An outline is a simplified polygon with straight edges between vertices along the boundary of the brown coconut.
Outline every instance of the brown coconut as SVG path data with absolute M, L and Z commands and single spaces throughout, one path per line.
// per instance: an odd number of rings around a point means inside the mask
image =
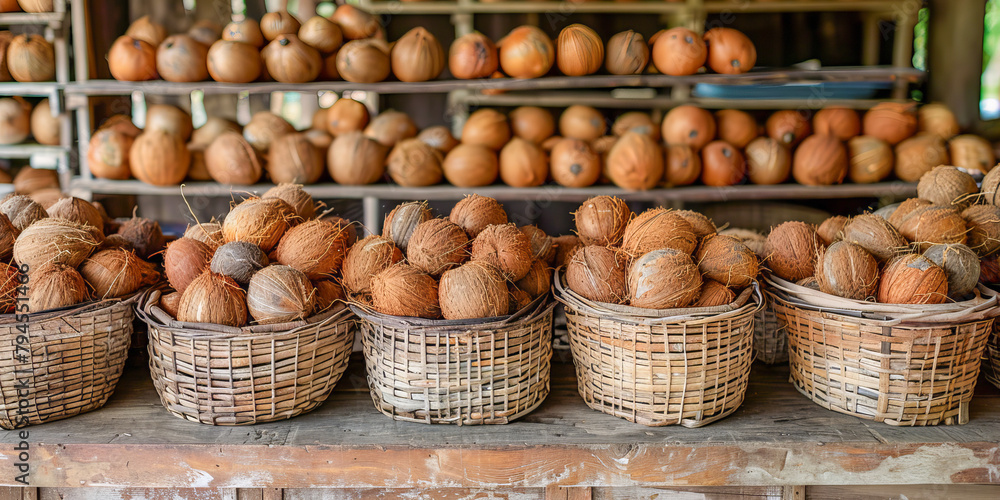
M 980 201 L 986 203 L 996 205 L 1000 205 L 1000 181 L 1000 169 L 993 168 L 982 179 L 980 190 Z M 3 205 L 0 205 L 0 210 L 2 210 Z
M 758 259 L 751 249 L 734 237 L 722 235 L 712 235 L 702 241 L 696 253 L 695 258 L 699 271 L 706 277 L 724 284 L 728 287 L 741 288 L 748 286 L 756 279 L 759 269 Z
M 492 198 L 472 194 L 459 201 L 450 212 L 449 219 L 461 227 L 468 234 L 470 238 L 474 238 L 487 227 L 491 225 L 499 225 L 507 223 L 508 217 L 500 202 Z
M 313 282 L 315 293 L 315 313 L 318 314 L 326 311 L 334 307 L 337 302 L 342 302 L 346 300 L 346 296 L 342 287 L 332 280 L 319 280 Z
M 767 255 L 765 250 L 767 238 L 758 232 L 753 230 L 740 228 L 729 228 L 717 233 L 721 235 L 731 236 L 739 240 L 745 245 L 752 250 L 758 258 L 758 262 L 761 263 L 766 259 Z
M 919 198 L 910 198 L 898 204 L 894 210 L 889 214 L 887 219 L 892 225 L 898 229 L 904 220 L 905 220 L 912 214 L 923 208 L 933 205 L 930 201 Z
M 348 233 L 345 227 L 323 220 L 310 220 L 288 230 L 277 245 L 275 253 L 278 263 L 292 267 L 304 273 L 310 279 L 323 279 L 335 275 L 340 269 L 347 252 L 348 244 Z
M 625 275 L 625 263 L 627 256 L 615 248 L 611 248 L 604 246 L 593 245 L 579 247 L 574 253 L 566 266 L 566 282 L 571 290 L 590 300 L 608 303 L 623 303 L 627 296 L 627 291 Z
M 797 147 L 793 156 L 792 167 L 792 177 L 801 184 L 815 186 L 841 184 L 848 173 L 848 164 L 847 151 L 842 142 L 834 136 L 813 135 L 808 137 Z
M 706 237 L 717 233 L 717 229 L 714 223 L 710 218 L 699 212 L 691 210 L 679 210 L 674 212 L 688 221 L 691 225 L 695 234 L 699 241 Z
M 185 231 L 183 237 L 194 239 L 206 244 L 213 252 L 225 242 L 221 224 L 214 222 L 206 222 L 204 223 L 199 223 L 189 226 Z
M 500 224 L 488 226 L 476 236 L 472 243 L 470 257 L 471 261 L 478 261 L 495 267 L 507 280 L 516 281 L 524 277 L 530 269 L 532 258 L 532 249 L 528 237 L 512 224 Z
M 515 283 L 517 287 L 530 295 L 532 299 L 536 298 L 547 293 L 551 287 L 552 273 L 552 269 L 545 263 L 541 261 L 535 260 L 532 264 L 527 274 Z
M 918 197 L 940 205 L 956 205 L 960 207 L 968 206 L 973 194 L 978 193 L 979 189 L 973 177 L 964 171 L 952 166 L 937 166 L 921 177 L 917 187 Z
M 920 180 L 923 175 L 940 165 L 948 164 L 949 156 L 944 140 L 938 136 L 929 134 L 922 134 L 907 139 L 899 143 L 895 149 L 895 165 L 894 170 L 897 177 L 905 182 L 915 182 Z
M 13 252 L 13 249 L 16 239 L 20 232 L 10 221 L 5 214 L 0 213 L 0 262 L 9 262 Z
M 176 319 L 182 294 L 178 292 L 172 292 L 174 293 L 165 294 L 161 296 L 158 306 L 172 318 Z
M 900 234 L 911 242 L 916 243 L 920 249 L 924 250 L 932 244 L 939 243 L 958 243 L 965 244 L 967 240 L 967 229 L 965 221 L 957 209 L 951 206 L 932 205 L 928 207 L 917 210 L 903 221 L 899 228 Z
M 131 242 L 118 234 L 112 234 L 103 239 L 95 251 L 98 251 L 113 248 L 121 248 L 134 251 L 134 248 Z
M 301 185 L 288 183 L 284 183 L 271 188 L 264 192 L 261 196 L 262 199 L 270 199 L 275 198 L 283 200 L 291 206 L 299 218 L 306 221 L 315 217 L 316 205 L 311 195 L 305 191 Z
M 425 202 L 408 202 L 398 205 L 386 215 L 383 224 L 382 235 L 391 239 L 401 250 L 406 251 L 408 242 L 417 226 L 421 223 L 432 219 L 433 215 Z
M 625 201 L 611 196 L 598 196 L 586 200 L 574 213 L 576 229 L 581 241 L 585 245 L 597 245 L 614 246 L 619 245 L 633 214 Z
M 709 279 L 704 279 L 699 297 L 692 307 L 716 307 L 732 303 L 735 299 L 736 295 L 734 291 L 728 287 L 716 281 Z
M 884 140 L 890 144 L 894 145 L 913 135 L 917 129 L 916 103 L 883 102 L 873 107 L 863 115 L 863 134 L 873 136 Z
M 930 103 L 919 107 L 917 111 L 918 117 L 918 127 L 920 132 L 935 134 L 947 140 L 960 133 L 960 127 L 955 116 L 949 108 L 945 104 L 937 103 Z
M 263 170 L 258 153 L 240 133 L 235 131 L 227 131 L 220 134 L 206 149 L 204 155 L 205 165 L 209 174 L 213 180 L 222 184 L 249 185 L 256 183 L 262 176 Z
M 981 256 L 987 256 L 1000 250 L 1000 207 L 992 205 L 973 205 L 961 213 L 968 229 L 967 240 L 967 245 Z
M 80 273 L 94 291 L 95 298 L 102 299 L 115 297 L 120 298 L 131 294 L 143 287 L 157 283 L 160 277 L 154 265 L 141 259 L 132 251 L 121 248 L 114 248 L 99 251 L 87 258 L 79 267 Z
M 431 275 L 437 276 L 445 271 L 461 264 L 467 260 L 469 255 L 469 239 L 464 230 L 456 224 L 447 219 L 438 218 L 419 223 L 409 240 L 406 256 L 409 263 L 420 268 Z
M 549 176 L 549 161 L 547 153 L 538 145 L 519 137 L 513 137 L 501 150 L 499 156 L 499 172 L 502 182 L 513 187 L 533 187 L 543 185 Z
M 444 272 L 440 279 L 439 297 L 442 315 L 445 319 L 452 320 L 495 317 L 505 315 L 509 310 L 509 292 L 501 274 L 496 268 L 484 262 L 470 261 L 456 268 Z
M 235 241 L 220 245 L 211 258 L 209 267 L 211 272 L 229 277 L 241 285 L 246 285 L 257 271 L 269 265 L 270 261 L 266 254 L 257 245 L 247 242 Z
M 877 297 L 878 302 L 894 304 L 935 304 L 944 303 L 948 298 L 948 282 L 946 272 L 922 254 L 908 254 L 896 258 L 886 264 L 880 279 Z
M 879 262 L 885 262 L 907 247 L 908 243 L 895 227 L 880 216 L 872 214 L 864 214 L 852 218 L 844 227 L 842 240 L 857 244 L 873 255 Z
M 74 197 L 67 197 L 58 201 L 47 209 L 48 217 L 60 218 L 97 228 L 103 232 L 104 224 L 104 220 L 97 208 L 88 201 Z
M 119 229 L 118 234 L 130 242 L 138 255 L 142 258 L 147 259 L 154 254 L 160 252 L 164 248 L 166 241 L 158 222 L 145 218 L 135 216 L 123 223 Z
M 552 264 L 557 267 L 563 267 L 567 265 L 575 251 L 583 245 L 578 237 L 573 235 L 563 235 L 553 238 L 554 244 L 556 248 L 556 255 Z
M 631 306 L 652 309 L 669 309 L 689 306 L 699 298 L 703 281 L 697 265 L 692 261 L 690 255 L 672 248 L 661 248 L 642 255 L 633 262 L 627 274 L 627 286 Z
M 237 327 L 244 326 L 247 322 L 248 316 L 245 292 L 235 281 L 228 277 L 210 272 L 205 272 L 192 281 L 181 297 L 177 310 L 177 320 L 183 322 L 218 324 Z
M 164 269 L 168 282 L 178 292 L 183 293 L 192 280 L 208 269 L 213 257 L 213 251 L 204 243 L 195 239 L 182 237 L 170 243 L 164 253 Z
M 358 131 L 353 131 L 336 136 L 327 153 L 327 168 L 334 181 L 340 184 L 351 185 L 363 185 L 375 183 L 383 177 L 385 161 L 389 149 Z
M 357 237 L 358 229 L 356 224 L 344 218 L 334 215 L 325 215 L 321 219 L 335 224 L 342 228 L 347 235 L 348 248 L 353 245 L 358 241 Z
M 534 300 L 528 293 L 509 283 L 508 285 L 509 297 L 509 301 L 508 314 L 514 314 L 528 306 Z
M 889 144 L 882 140 L 871 136 L 856 136 L 847 141 L 849 160 L 848 178 L 855 183 L 873 183 L 881 181 L 890 175 L 893 171 L 895 160 L 892 148 Z
M 43 207 L 27 196 L 23 195 L 15 195 L 7 198 L 0 203 L 0 212 L 7 216 L 12 225 L 19 231 L 23 231 L 28 226 L 37 221 L 48 217 L 47 211 Z
M 266 253 L 274 249 L 290 226 L 298 220 L 293 207 L 283 200 L 276 198 L 248 198 L 231 209 L 223 223 L 223 235 L 226 242 L 239 241 L 245 241 L 258 245 Z
M 63 219 L 46 218 L 38 221 L 23 230 L 17 238 L 13 248 L 13 257 L 17 263 L 30 269 L 39 267 L 43 264 L 50 262 L 67 264 L 71 267 L 78 267 L 94 250 L 98 244 L 92 231 L 85 226 Z
M 817 229 L 817 234 L 824 246 L 828 246 L 841 239 L 842 232 L 849 220 L 847 217 L 838 215 L 827 218 Z
M 980 259 L 980 282 L 987 284 L 996 284 L 1000 283 L 1000 255 L 995 254 L 990 256 Z
M 323 154 L 318 148 L 314 146 L 307 135 L 302 133 L 291 133 L 275 139 L 270 146 L 266 168 L 271 181 L 280 184 L 284 183 L 301 184 L 313 184 L 320 179 L 325 169 Z
M 695 251 L 698 243 L 697 237 L 691 224 L 683 217 L 672 211 L 662 208 L 654 208 L 642 213 L 629 222 L 624 232 L 621 246 L 623 251 L 633 257 L 638 257 L 657 249 L 668 248 L 676 249 L 689 255 Z
M 463 127 L 460 138 L 461 144 L 480 145 L 495 151 L 499 150 L 511 139 L 511 130 L 506 116 L 494 109 L 488 108 L 482 108 L 470 114 Z
M 16 193 L 28 195 L 46 189 L 59 189 L 59 183 L 58 173 L 54 170 L 48 169 L 35 168 L 28 166 L 20 168 L 12 181 L 13 186 Z
M 0 313 L 8 314 L 13 312 L 18 303 L 18 288 L 20 285 L 20 279 L 21 275 L 15 266 L 0 262 Z
M 364 238 L 351 247 L 348 251 L 342 265 L 342 284 L 346 291 L 352 294 L 370 294 L 372 277 L 387 268 L 403 260 L 403 254 L 388 237 L 373 235 Z
M 664 154 L 659 145 L 647 135 L 632 131 L 628 131 L 615 142 L 608 154 L 605 164 L 605 172 L 609 179 L 618 186 L 627 190 L 647 190 L 656 186 L 664 176 Z
M 416 317 L 434 319 L 441 317 L 441 308 L 439 302 L 439 286 L 437 281 L 432 277 L 418 268 L 404 263 L 398 263 L 389 267 L 372 277 L 371 282 L 372 306 L 380 313 L 393 316 Z M 503 295 L 505 299 L 507 294 L 505 288 Z
M 956 300 L 960 300 L 975 289 L 979 281 L 980 275 L 980 263 L 979 256 L 966 245 L 956 244 L 937 244 L 928 248 L 922 255 L 944 270 L 947 277 L 949 298 Z
M 991 143 L 985 139 L 976 135 L 966 134 L 952 138 L 948 143 L 948 150 L 951 164 L 969 171 L 978 171 L 984 174 L 990 172 L 996 164 L 996 157 Z
M 765 251 L 769 268 L 780 277 L 791 282 L 795 282 L 813 274 L 817 258 L 817 253 L 821 246 L 821 242 L 813 225 L 798 221 L 788 221 L 773 228 L 768 236 Z
M 28 310 L 32 313 L 37 313 L 48 310 L 71 306 L 88 300 L 89 292 L 86 281 L 77 270 L 64 264 L 54 263 L 47 263 L 29 273 L 28 302 L 27 300 Z
M 387 171 L 391 179 L 399 185 L 407 187 L 419 187 L 428 186 L 440 183 L 443 177 L 442 163 L 443 159 L 442 153 L 418 138 L 408 138 L 400 141 L 394 146 L 387 158 Z
M 825 250 L 817 263 L 815 275 L 819 287 L 822 292 L 856 300 L 870 300 L 874 298 L 878 288 L 878 264 L 874 257 L 863 248 L 853 243 L 838 241 Z
M 249 283 L 246 296 L 248 312 L 258 324 L 274 324 L 302 320 L 312 315 L 315 307 L 315 291 L 312 284 L 303 273 L 289 266 L 275 265 L 266 267 L 253 275 Z

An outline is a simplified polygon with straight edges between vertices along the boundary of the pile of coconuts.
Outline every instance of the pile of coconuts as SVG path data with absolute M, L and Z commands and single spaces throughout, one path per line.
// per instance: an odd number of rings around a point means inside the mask
M 598 196 L 585 201 L 575 213 L 576 230 L 581 246 L 575 250 L 565 266 L 565 281 L 571 290 L 592 301 L 652 309 L 720 306 L 732 303 L 741 292 L 756 280 L 759 269 L 758 256 L 737 237 L 718 233 L 713 221 L 698 212 L 653 208 L 635 216 L 624 201 L 610 196 Z
M 553 266 L 557 263 L 560 241 L 535 226 L 518 227 L 511 223 L 501 204 L 493 198 L 471 195 L 456 203 L 448 217 L 436 217 L 423 202 L 410 202 L 396 206 L 386 217 L 382 234 L 369 236 L 350 247 L 342 269 L 343 286 L 352 299 L 386 315 L 433 319 L 464 320 L 505 316 L 524 309 L 536 299 L 549 293 Z
M 336 216 L 319 214 L 314 200 L 299 185 L 281 184 L 267 191 L 259 197 L 250 197 L 234 205 L 221 223 L 213 221 L 191 225 L 182 237 L 167 245 L 164 255 L 164 269 L 167 280 L 174 291 L 162 296 L 159 306 L 180 322 L 217 324 L 240 327 L 250 324 L 276 324 L 303 320 L 327 310 L 344 297 L 339 281 L 339 273 L 347 251 L 356 238 L 356 230 L 352 223 Z
M 127 297 L 161 280 L 156 266 L 148 260 L 164 246 L 164 237 L 157 223 L 141 217 L 134 217 L 121 224 L 112 221 L 101 204 L 73 197 L 64 197 L 51 204 L 47 209 L 27 196 L 14 194 L 0 200 L 0 313 L 11 313 L 21 297 L 27 297 L 28 312 L 35 314 L 54 309 L 68 307 L 88 301 Z
M 966 300 L 972 295 L 978 282 L 996 285 L 1000 280 L 994 271 L 1000 246 L 1000 206 L 995 204 L 1000 186 L 1000 170 L 992 169 L 983 180 L 981 189 L 964 169 L 943 165 L 932 169 L 921 178 L 917 189 L 918 197 L 881 208 L 875 212 L 851 217 L 833 216 L 817 227 L 801 222 L 787 222 L 773 228 L 767 237 L 764 251 L 769 269 L 783 279 L 827 293 L 850 299 L 895 304 L 936 304 Z

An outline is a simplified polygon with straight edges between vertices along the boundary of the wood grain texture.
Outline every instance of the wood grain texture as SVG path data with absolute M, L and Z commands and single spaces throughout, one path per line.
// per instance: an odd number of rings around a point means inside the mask
M 823 485 L 857 484 L 1000 483 L 1000 394 L 983 383 L 972 403 L 970 424 L 954 427 L 896 428 L 824 410 L 797 393 L 788 383 L 787 367 L 754 366 L 745 404 L 731 416 L 704 428 L 644 427 L 588 409 L 577 394 L 571 365 L 554 364 L 551 395 L 540 408 L 522 420 L 505 426 L 456 427 L 397 422 L 379 414 L 373 406 L 357 356 L 329 400 L 316 411 L 288 421 L 245 427 L 214 427 L 180 420 L 163 410 L 145 371 L 128 370 L 106 408 L 66 420 L 30 428 L 34 486 L 207 487 L 217 488 L 306 487 L 367 488 L 544 488 L 551 485 L 605 487 Z M 9 457 L 16 441 L 14 433 L 1 433 L 0 454 Z M 12 485 L 12 476 L 0 476 L 0 485 Z

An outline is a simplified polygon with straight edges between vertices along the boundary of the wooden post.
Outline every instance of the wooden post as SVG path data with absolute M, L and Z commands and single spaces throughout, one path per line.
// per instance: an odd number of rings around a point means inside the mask
M 959 123 L 965 128 L 982 129 L 979 114 L 979 92 L 983 60 L 984 2 L 980 0 L 931 0 L 932 19 L 929 24 L 927 68 L 935 76 L 928 81 L 929 100 L 944 103 L 954 112 Z

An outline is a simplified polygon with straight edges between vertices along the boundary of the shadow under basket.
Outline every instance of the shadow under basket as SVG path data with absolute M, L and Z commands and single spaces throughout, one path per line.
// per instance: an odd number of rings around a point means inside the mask
M 772 277 L 767 289 L 770 305 L 788 333 L 790 378 L 797 390 L 824 408 L 896 426 L 911 426 L 963 424 L 969 420 L 969 408 L 979 373 L 983 351 L 997 312 L 997 295 L 981 286 L 977 298 L 966 302 L 921 306 L 866 303 L 824 295 Z
M 159 307 L 160 291 L 153 291 L 142 298 L 137 312 L 149 327 L 149 366 L 154 385 L 165 408 L 174 415 L 192 421 L 214 425 L 243 425 L 276 421 L 290 418 L 312 411 L 325 401 L 346 369 L 353 346 L 356 319 L 344 305 L 302 321 L 238 328 L 221 325 L 177 322 Z
M 123 300 L 113 299 L 31 314 L 27 323 L 16 322 L 16 315 L 4 315 L 0 321 L 0 427 L 9 430 L 64 419 L 102 407 L 114 391 L 122 373 L 132 335 L 135 297 Z
M 660 310 L 646 309 L 590 301 L 564 286 L 558 272 L 554 280 L 556 297 L 565 306 L 569 336 L 580 394 L 590 408 L 647 426 L 680 425 L 691 428 L 703 426 L 728 416 L 743 403 L 753 359 L 754 316 L 762 306 L 762 297 L 756 285 L 745 289 L 733 303 L 719 307 Z
M 421 423 L 466 425 L 505 424 L 522 417 L 537 408 L 549 394 L 554 302 L 543 296 L 521 311 L 511 316 L 478 320 L 430 320 L 383 315 L 356 303 L 351 306 L 360 321 L 367 378 L 375 406 L 382 413 L 397 420 Z

